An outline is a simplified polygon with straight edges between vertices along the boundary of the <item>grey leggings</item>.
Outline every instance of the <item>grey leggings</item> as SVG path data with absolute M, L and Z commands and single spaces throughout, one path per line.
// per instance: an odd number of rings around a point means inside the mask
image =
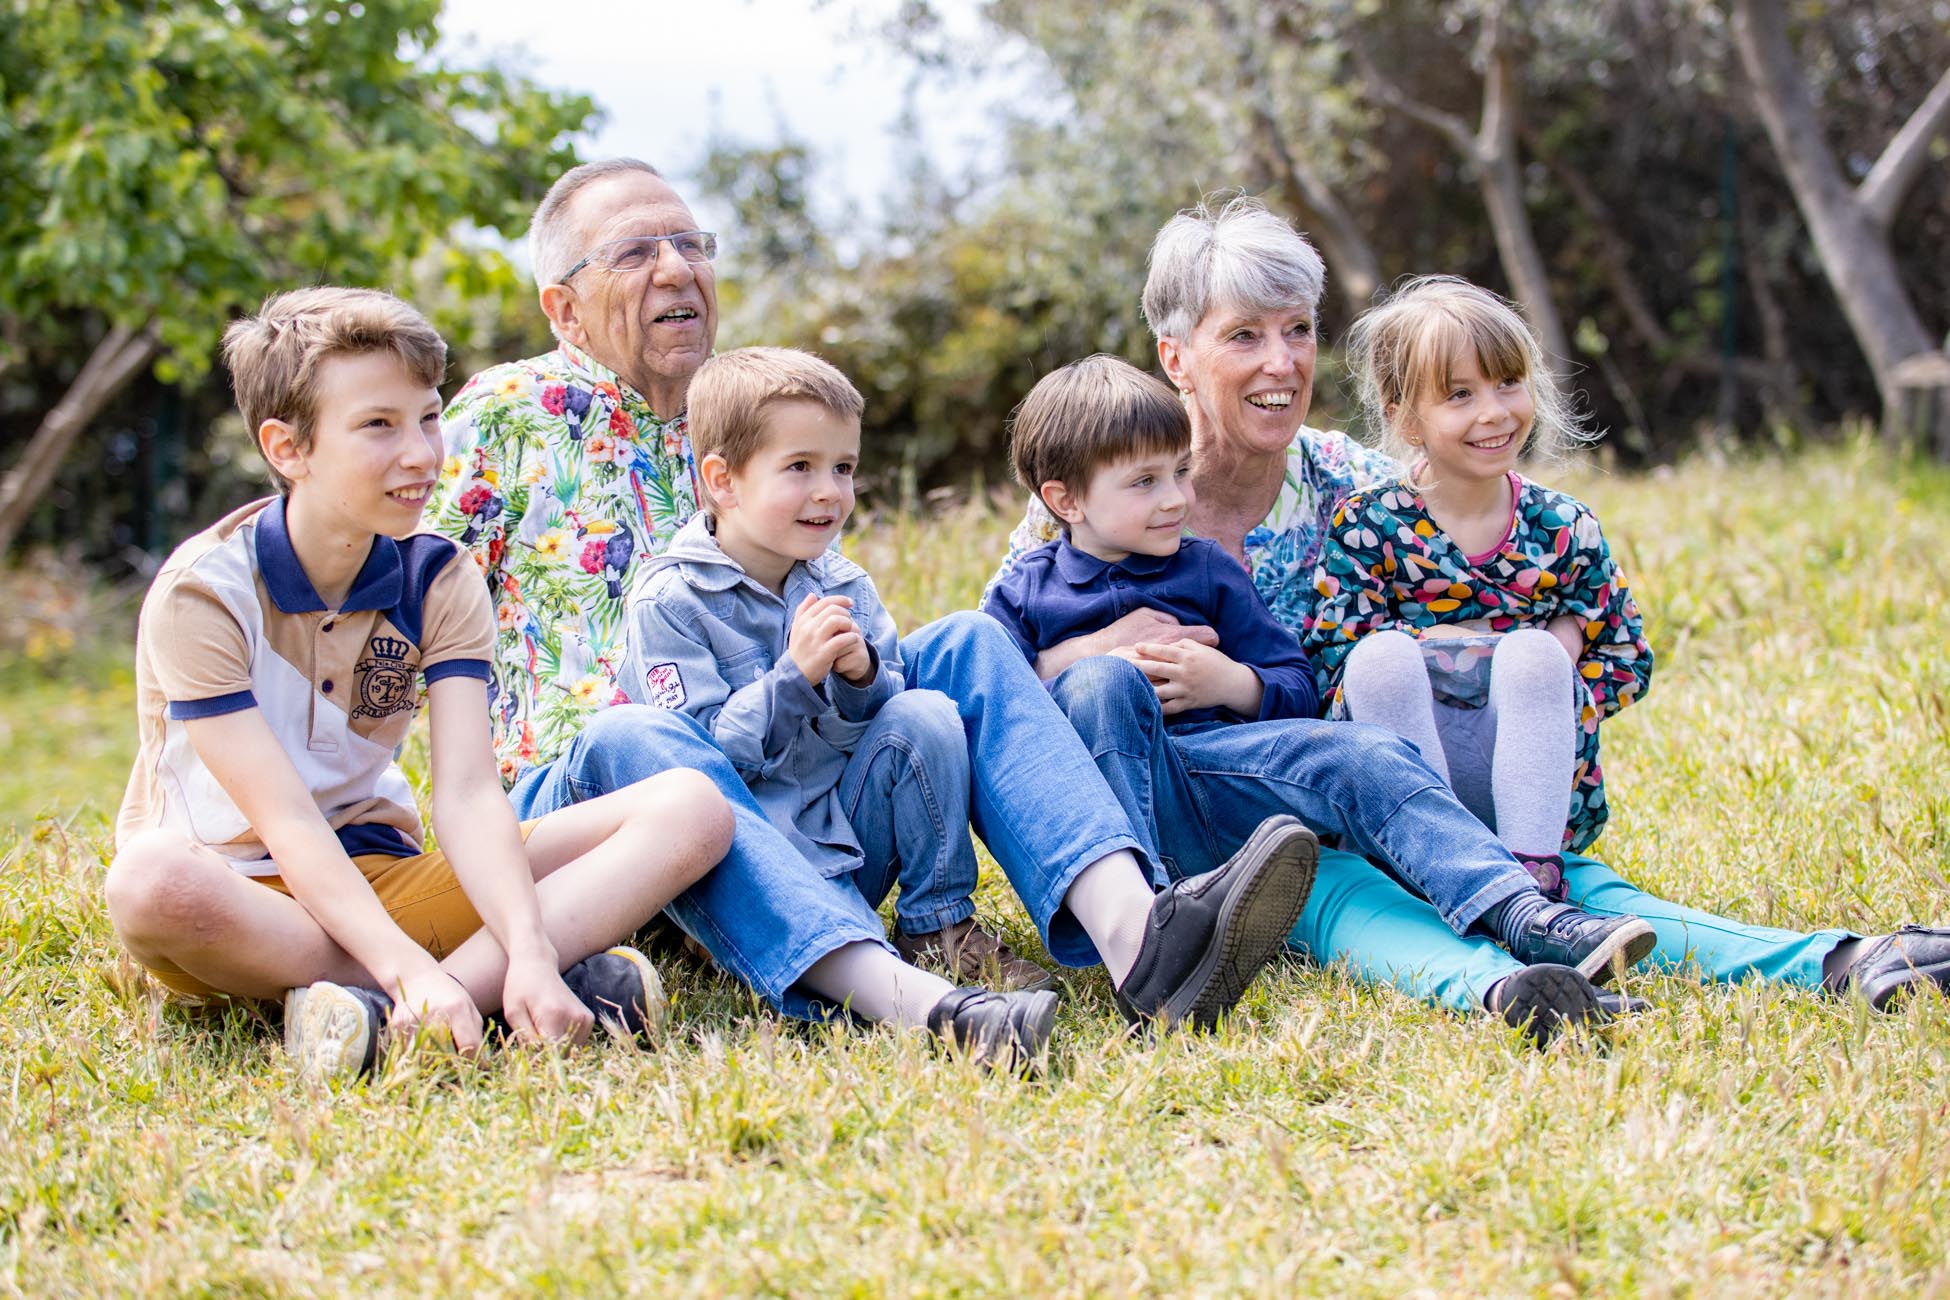
M 1523 628 L 1499 637 L 1491 657 L 1487 699 L 1480 709 L 1437 701 L 1420 642 L 1397 630 L 1364 636 L 1346 660 L 1342 685 L 1344 706 L 1352 719 L 1386 727 L 1414 743 L 1468 809 L 1493 830 L 1511 851 L 1539 855 L 1559 853 L 1569 810 L 1575 755 L 1575 698 L 1572 661 L 1556 638 L 1542 628 Z

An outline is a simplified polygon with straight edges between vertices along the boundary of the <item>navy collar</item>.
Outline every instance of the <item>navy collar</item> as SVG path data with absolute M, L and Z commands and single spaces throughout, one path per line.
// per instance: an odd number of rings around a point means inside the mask
M 1133 553 L 1120 561 L 1112 562 L 1103 560 L 1079 550 L 1066 535 L 1056 542 L 1055 566 L 1060 576 L 1072 586 L 1085 586 L 1097 580 L 1106 570 L 1117 569 L 1136 576 L 1149 577 L 1158 575 L 1176 558 L 1177 553 L 1161 556 Z
M 282 614 L 326 612 L 327 608 L 296 555 L 289 536 L 285 498 L 276 499 L 257 516 L 253 536 L 257 563 L 273 602 Z M 396 540 L 376 534 L 368 555 L 341 606 L 340 612 L 379 611 L 398 606 L 403 594 L 403 568 Z

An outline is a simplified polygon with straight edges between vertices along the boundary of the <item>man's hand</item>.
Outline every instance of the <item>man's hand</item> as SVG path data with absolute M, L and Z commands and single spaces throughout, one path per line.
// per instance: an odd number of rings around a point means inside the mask
M 1080 660 L 1100 655 L 1114 655 L 1137 663 L 1136 647 L 1142 644 L 1169 644 L 1189 642 L 1217 648 L 1218 634 L 1208 626 L 1197 624 L 1183 625 L 1170 613 L 1142 607 L 1126 615 L 1097 632 L 1072 638 L 1050 647 L 1038 655 L 1035 666 L 1039 679 L 1050 680 Z
M 394 1037 L 409 1038 L 422 1028 L 446 1031 L 451 1037 L 454 1047 L 464 1055 L 472 1055 L 480 1047 L 483 1037 L 483 1023 L 481 1015 L 465 988 L 438 966 L 430 964 L 427 969 L 403 976 L 395 987 L 385 990 L 394 1000 L 388 1029 Z
M 844 659 L 855 671 L 845 674 L 854 685 L 863 685 L 862 662 L 871 667 L 865 641 L 851 615 L 852 600 L 843 596 L 818 596 L 808 595 L 795 612 L 788 640 L 788 654 L 813 686 L 818 686 Z
M 565 986 L 552 954 L 511 961 L 504 985 L 502 1012 L 517 1040 L 526 1043 L 565 1043 L 578 1046 L 588 1040 L 594 1023 L 594 1014 Z
M 1551 619 L 1546 625 L 1546 630 L 1564 646 L 1574 665 L 1581 660 L 1585 647 L 1584 622 L 1575 614 L 1564 614 Z
M 1188 638 L 1172 643 L 1144 643 L 1135 647 L 1135 662 L 1151 682 L 1167 716 L 1202 708 L 1227 708 L 1245 718 L 1258 717 L 1265 688 L 1257 673 L 1212 647 Z

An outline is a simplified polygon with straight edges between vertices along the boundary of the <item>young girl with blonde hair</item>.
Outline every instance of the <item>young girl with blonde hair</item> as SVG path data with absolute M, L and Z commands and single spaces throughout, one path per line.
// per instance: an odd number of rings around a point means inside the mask
M 1351 328 L 1346 352 L 1362 401 L 1386 449 L 1413 467 L 1402 479 L 1350 494 L 1339 506 L 1315 576 L 1321 599 L 1306 636 L 1334 716 L 1386 725 L 1413 743 L 1549 892 L 1561 895 L 1562 849 L 1583 850 L 1596 839 L 1608 816 L 1598 752 L 1599 724 L 1646 692 L 1654 663 L 1636 605 L 1590 507 L 1519 474 L 1519 464 L 1553 464 L 1582 433 L 1533 333 L 1510 303 L 1457 277 L 1413 279 Z

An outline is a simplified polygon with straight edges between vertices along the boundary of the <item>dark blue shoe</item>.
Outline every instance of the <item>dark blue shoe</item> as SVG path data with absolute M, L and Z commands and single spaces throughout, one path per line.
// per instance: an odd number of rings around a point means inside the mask
M 1652 925 L 1637 916 L 1604 917 L 1586 913 L 1568 904 L 1555 904 L 1542 909 L 1509 944 L 1510 955 L 1527 965 L 1569 965 L 1594 984 L 1608 983 L 1616 969 L 1629 969 L 1651 952 L 1657 941 Z
M 1950 931 L 1914 925 L 1904 925 L 1899 931 L 1868 941 L 1868 946 L 1848 968 L 1840 990 L 1859 992 L 1874 1010 L 1886 1010 L 1900 994 L 1934 988 L 1950 992 Z
M 1492 990 L 1493 1002 L 1487 1009 L 1522 1031 L 1539 1047 L 1546 1045 L 1564 1028 L 1581 1025 L 1595 1026 L 1610 1018 L 1601 1006 L 1602 996 L 1589 980 L 1573 968 L 1560 964 L 1529 965 L 1505 978 Z
M 562 973 L 562 981 L 610 1034 L 621 1039 L 651 1043 L 661 1033 L 666 1019 L 667 1005 L 661 981 L 650 959 L 635 948 L 625 944 L 580 960 Z
M 991 1070 L 1025 1072 L 1035 1069 L 1051 1032 L 1059 1000 L 1053 991 L 996 992 L 978 988 L 958 988 L 941 999 L 928 1013 L 927 1028 L 954 1048 Z

